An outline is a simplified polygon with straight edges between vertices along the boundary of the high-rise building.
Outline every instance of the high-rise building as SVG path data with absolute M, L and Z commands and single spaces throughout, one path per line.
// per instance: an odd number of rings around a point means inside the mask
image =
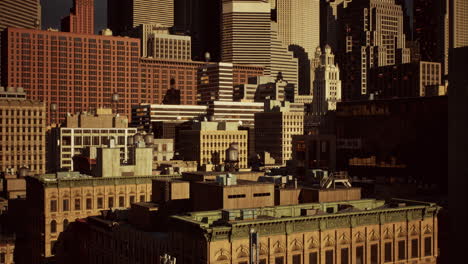
M 208 63 L 200 68 L 198 72 L 198 89 L 197 93 L 198 97 L 198 104 L 207 104 L 211 101 L 233 101 L 233 63 L 228 63 L 220 62 L 218 63 Z
M 9 87 L 6 89 L 0 86 L 0 172 L 5 172 L 11 169 L 14 173 L 24 166 L 32 172 L 38 174 L 45 173 L 46 151 L 45 146 L 46 108 L 43 102 L 26 99 L 22 88 L 15 88 Z
M 0 3 L 0 33 L 8 27 L 14 27 L 32 29 L 41 29 L 41 5 L 39 0 L 25 0 L 21 1 L 15 0 L 2 0 Z M 0 54 L 0 84 L 3 78 L 2 71 L 2 51 Z M 0 39 L 0 51 L 1 51 L 2 47 L 2 39 Z
M 221 61 L 226 62 L 259 65 L 265 66 L 265 75 L 277 76 L 281 72 L 285 80 L 294 85 L 298 86 L 298 64 L 297 59 L 293 55 L 277 36 L 277 24 L 271 21 L 271 4 L 266 0 L 244 1 L 238 0 L 223 0 L 222 13 L 221 48 Z
M 320 2 L 320 46 L 322 47 L 328 44 L 331 46 L 332 50 L 338 50 L 338 34 L 339 28 L 338 15 L 338 11 L 339 7 L 345 8 L 352 0 L 325 0 Z
M 48 133 L 48 157 L 47 162 L 49 172 L 54 172 L 63 170 L 74 171 L 74 165 L 73 156 L 85 153 L 86 149 L 107 146 L 111 138 L 115 140 L 115 146 L 121 148 L 121 160 L 126 161 L 129 159 L 128 154 L 128 138 L 134 136 L 137 132 L 137 128 L 128 128 L 128 120 L 125 116 L 113 115 L 111 109 L 96 109 L 96 111 L 84 112 L 74 115 L 67 115 L 66 120 L 63 126 L 54 128 Z
M 228 158 L 226 153 L 231 144 L 237 144 L 238 148 L 238 164 L 239 168 L 247 168 L 248 135 L 248 131 L 244 130 L 239 130 L 239 122 L 194 122 L 191 130 L 182 130 L 180 139 L 182 147 L 181 154 L 185 160 L 193 160 L 197 161 L 199 165 L 223 165 L 227 158 Z
M 73 7 L 70 11 L 70 15 L 62 19 L 61 24 L 61 30 L 65 32 L 69 32 L 83 34 L 94 34 L 94 0 L 73 0 Z
M 396 4 L 394 0 L 359 0 L 348 3 L 346 8 L 343 7 L 338 9 L 338 19 L 340 23 L 338 49 L 340 69 L 342 73 L 343 86 L 343 98 L 346 100 L 358 98 L 367 96 L 369 92 L 368 75 L 370 68 L 410 62 L 410 51 L 406 47 L 406 38 L 404 34 L 403 15 L 403 10 L 401 6 Z
M 3 38 L 13 45 L 4 46 L 4 54 L 8 55 L 8 60 L 3 62 L 4 69 L 3 73 L 5 85 L 23 87 L 29 98 L 45 101 L 46 105 L 56 104 L 56 113 L 52 113 L 53 108 L 47 107 L 50 122 L 53 116 L 57 120 L 63 120 L 67 113 L 74 113 L 102 107 L 111 108 L 117 113 L 124 114 L 130 118 L 132 105 L 170 102 L 175 101 L 181 104 L 197 105 L 197 70 L 205 63 L 184 60 L 140 58 L 140 39 L 111 36 L 108 31 L 103 32 L 108 35 L 90 35 L 60 32 L 8 28 L 3 34 Z M 246 83 L 249 77 L 263 75 L 263 67 L 252 65 L 239 65 L 233 64 L 233 85 Z M 16 56 L 16 54 L 30 54 L 27 56 Z M 178 100 L 172 100 L 174 96 Z
M 159 24 L 142 24 L 136 27 L 137 37 L 141 39 L 142 57 L 151 57 L 157 59 L 182 60 L 191 61 L 191 37 L 189 36 L 170 34 L 170 29 Z
M 272 158 L 274 158 L 277 164 L 285 165 L 287 161 L 292 158 L 292 135 L 302 135 L 304 130 L 304 111 L 292 111 L 289 102 L 267 101 L 265 104 L 265 111 L 260 113 L 255 113 L 255 136 L 256 140 L 255 145 L 255 149 L 258 153 L 265 152 L 265 151 L 270 153 Z
M 333 54 L 330 46 L 326 45 L 323 54 L 320 48 L 317 48 L 314 60 L 314 83 L 312 108 L 312 112 L 315 114 L 322 115 L 329 111 L 336 110 L 336 106 L 337 102 L 341 101 L 341 88 L 340 71 L 338 67 L 335 63 L 335 55 Z
M 172 27 L 174 24 L 174 0 L 107 0 L 108 6 L 107 13 L 108 27 L 118 35 L 127 35 L 136 27 L 142 24 L 159 24 L 165 27 Z
M 451 0 L 450 6 L 451 34 L 451 43 L 450 48 L 456 48 L 468 46 L 468 1 L 464 0 Z

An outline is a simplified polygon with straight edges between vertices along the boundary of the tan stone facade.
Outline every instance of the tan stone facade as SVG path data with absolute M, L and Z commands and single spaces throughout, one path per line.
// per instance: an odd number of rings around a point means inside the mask
M 0 99 L 0 172 L 5 171 L 11 168 L 16 171 L 22 167 L 27 167 L 31 172 L 39 174 L 45 173 L 45 158 L 46 150 L 45 148 L 46 108 L 44 103 L 37 101 L 27 100 L 19 98 Z

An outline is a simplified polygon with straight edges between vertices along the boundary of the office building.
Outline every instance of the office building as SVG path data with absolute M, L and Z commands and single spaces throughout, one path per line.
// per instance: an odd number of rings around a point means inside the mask
M 233 63 L 228 63 L 220 62 L 218 63 L 206 63 L 205 65 L 201 66 L 198 72 L 198 88 L 197 92 L 198 98 L 198 103 L 203 105 L 207 104 L 211 101 L 233 101 Z
M 41 6 L 40 1 L 36 0 L 26 0 L 22 1 L 12 0 L 2 0 L 0 3 L 0 32 L 4 31 L 8 27 L 14 27 L 32 29 L 41 29 Z M 0 83 L 4 77 L 1 72 L 3 71 L 2 66 L 0 66 Z M 2 65 L 2 61 L 1 63 L 3 53 L 0 52 L 0 65 Z M 0 39 L 0 51 L 2 50 L 2 39 Z
M 458 48 L 468 46 L 468 3 L 463 0 L 452 0 L 450 3 L 450 33 L 451 39 L 450 48 Z
M 4 47 L 9 60 L 4 62 L 3 67 L 4 80 L 8 86 L 24 87 L 29 98 L 43 100 L 47 106 L 56 105 L 56 113 L 52 113 L 51 106 L 47 108 L 50 123 L 55 115 L 58 120 L 63 120 L 67 113 L 72 113 L 100 107 L 113 108 L 116 113 L 124 114 L 130 118 L 132 105 L 170 102 L 177 101 L 181 104 L 193 105 L 197 103 L 197 71 L 202 62 L 140 58 L 140 39 L 113 37 L 106 30 L 104 35 L 87 35 L 61 32 L 32 30 L 9 28 L 4 32 L 4 36 L 11 45 Z M 247 82 L 248 78 L 264 74 L 261 66 L 233 65 L 234 85 Z M 27 52 L 30 56 L 15 56 Z M 37 46 L 38 50 L 34 52 L 30 50 Z
M 340 149 L 337 155 L 337 166 L 348 171 L 359 170 L 359 176 L 374 177 L 377 172 L 381 173 L 390 172 L 392 176 L 396 175 L 400 178 L 412 178 L 427 184 L 436 184 L 442 194 L 447 192 L 447 179 L 439 176 L 446 173 L 448 168 L 447 151 L 448 100 L 447 96 L 434 96 L 428 97 L 381 99 L 351 102 L 340 102 L 337 107 L 336 114 L 336 129 L 337 141 L 348 141 L 347 146 L 337 145 Z
M 338 34 L 339 30 L 338 11 L 339 7 L 344 8 L 353 0 L 326 0 L 324 1 L 320 1 L 320 46 L 322 47 L 328 44 L 334 51 L 338 50 Z
M 285 89 L 287 89 L 287 82 L 281 79 L 275 79 L 270 76 L 257 76 L 259 77 L 250 78 L 248 82 L 249 83 L 238 85 L 234 88 L 234 100 L 244 102 L 263 102 L 269 99 L 274 100 L 285 101 Z
M 203 122 L 194 122 L 191 130 L 184 130 L 180 131 L 180 140 L 182 148 L 180 153 L 184 160 L 197 161 L 200 166 L 205 165 L 220 166 L 224 164 L 227 158 L 227 154 L 226 153 L 231 144 L 237 144 L 238 150 L 238 164 L 239 168 L 247 168 L 248 132 L 244 130 L 239 130 L 239 124 L 236 122 L 211 122 L 205 121 Z
M 244 209 L 219 210 L 189 213 L 169 217 L 171 225 L 164 229 L 160 228 L 153 221 L 151 232 L 136 228 L 136 222 L 131 216 L 133 212 L 119 212 L 105 216 L 90 217 L 75 224 L 61 244 L 70 243 L 70 251 L 62 250 L 60 255 L 66 263 L 77 263 L 76 256 L 80 256 L 81 262 L 100 258 L 104 262 L 116 262 L 125 256 L 125 245 L 128 245 L 128 258 L 130 262 L 157 258 L 167 253 L 178 262 L 187 263 L 193 262 L 206 263 L 228 262 L 233 263 L 327 263 L 382 263 L 389 262 L 436 263 L 438 256 L 438 215 L 440 208 L 436 204 L 395 199 L 386 204 L 383 200 L 361 199 L 351 201 L 319 202 L 296 205 L 278 206 Z M 258 254 L 250 254 L 253 248 Z M 86 250 L 80 251 L 86 246 Z
M 189 36 L 170 34 L 170 28 L 164 26 L 160 24 L 141 24 L 135 28 L 135 37 L 141 38 L 142 56 L 145 57 L 151 57 L 157 59 L 185 60 L 190 61 L 191 59 L 191 37 Z
M 126 164 L 120 163 L 120 149 L 113 146 L 111 141 L 108 147 L 98 149 L 95 172 L 96 177 L 81 174 L 77 172 L 59 172 L 55 174 L 45 174 L 32 177 L 26 177 L 27 190 L 26 209 L 23 216 L 28 218 L 26 226 L 22 227 L 21 235 L 27 238 L 26 242 L 20 246 L 19 250 L 29 258 L 27 263 L 44 263 L 43 261 L 55 254 L 55 243 L 67 226 L 76 219 L 94 215 L 99 215 L 101 210 L 111 208 L 129 208 L 133 203 L 151 201 L 152 179 L 163 178 L 172 176 L 152 176 L 152 162 L 153 156 L 152 149 L 138 143 L 141 147 L 134 147 L 133 152 L 134 159 Z
M 337 102 L 341 101 L 341 96 L 342 92 L 341 88 L 340 71 L 337 64 L 335 62 L 335 55 L 333 54 L 330 46 L 326 45 L 323 54 L 320 48 L 316 49 L 315 57 L 313 60 L 314 77 L 312 111 L 313 114 L 319 115 L 323 115 L 329 111 L 335 111 Z
M 338 47 L 337 54 L 341 54 L 338 61 L 342 77 L 342 81 L 343 99 L 347 100 L 365 97 L 367 97 L 369 93 L 368 73 L 371 68 L 398 64 L 403 63 L 409 63 L 410 59 L 410 52 L 406 46 L 406 38 L 404 34 L 403 13 L 402 7 L 396 4 L 394 0 L 366 0 L 364 1 L 353 1 L 347 4 L 347 8 L 341 7 L 338 11 L 338 18 L 340 22 Z
M 376 67 L 370 70 L 369 78 L 369 82 L 371 85 L 370 93 L 373 93 L 380 98 L 407 97 L 433 96 L 444 95 L 448 94 L 442 81 L 442 73 L 441 63 L 435 62 L 419 61 L 421 62 L 395 65 L 391 66 Z
M 304 130 L 304 111 L 292 111 L 289 102 L 269 101 L 265 103 L 264 112 L 258 113 L 255 114 L 255 136 L 256 140 L 255 145 L 255 149 L 257 153 L 265 152 L 269 152 L 272 158 L 274 158 L 277 164 L 285 165 L 287 161 L 292 159 L 292 135 L 302 135 Z
M 94 34 L 94 0 L 74 0 L 72 9 L 70 11 L 70 15 L 62 19 L 61 24 L 61 30 L 65 32 L 69 32 L 81 34 Z
M 169 161 L 173 159 L 174 157 L 174 139 L 156 138 L 152 139 L 152 143 L 151 145 L 153 148 L 153 164 L 158 163 L 162 161 Z M 153 168 L 155 167 L 154 165 Z
M 28 168 L 32 173 L 40 174 L 45 173 L 46 151 L 45 143 L 46 115 L 46 108 L 43 102 L 33 100 L 25 99 L 24 91 L 20 88 L 16 88 L 9 87 L 5 92 L 5 88 L 0 87 L 0 172 L 5 172 L 9 170 L 15 172 L 24 167 Z
M 77 155 L 83 154 L 91 148 L 97 148 L 107 146 L 111 139 L 115 139 L 115 146 L 121 148 L 120 157 L 121 161 L 128 161 L 129 157 L 128 143 L 128 138 L 134 136 L 137 132 L 137 128 L 128 128 L 128 118 L 116 114 L 112 114 L 112 109 L 96 109 L 96 111 L 78 113 L 75 115 L 67 115 L 64 126 L 53 128 L 48 135 L 48 171 L 53 172 L 63 170 L 71 171 L 74 170 L 74 164 L 73 157 Z
M 221 23 L 221 13 L 222 1 L 202 0 L 175 0 L 174 3 L 175 10 L 174 25 L 173 31 L 178 34 L 190 35 L 192 39 L 192 59 L 198 61 L 205 59 L 205 52 L 209 53 L 212 61 L 217 62 L 221 61 L 220 41 L 221 29 L 220 25 Z
M 224 101 L 214 101 L 208 105 L 207 113 L 209 118 L 215 121 L 237 122 L 242 125 L 253 125 L 254 121 L 254 116 L 255 114 L 263 111 L 264 106 L 264 102 L 240 102 L 230 101 L 232 102 Z
M 229 0 L 223 0 L 222 5 L 221 57 L 221 61 L 226 62 L 259 65 L 265 66 L 265 75 L 276 76 L 281 72 L 288 83 L 298 86 L 298 64 L 297 60 L 279 38 L 277 34 L 278 31 L 276 23 L 271 21 L 271 7 L 268 1 L 261 0 L 251 1 Z
M 128 35 L 133 29 L 142 24 L 159 24 L 170 29 L 174 24 L 174 0 L 107 0 L 107 20 L 109 28 L 118 35 Z

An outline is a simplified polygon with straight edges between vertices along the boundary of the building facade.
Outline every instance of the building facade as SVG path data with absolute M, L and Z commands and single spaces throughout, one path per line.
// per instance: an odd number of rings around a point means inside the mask
M 200 166 L 207 164 L 216 166 L 224 164 L 225 160 L 227 159 L 226 152 L 232 143 L 238 143 L 238 162 L 239 168 L 247 168 L 248 150 L 248 131 L 238 129 L 239 125 L 237 122 L 195 122 L 191 130 L 184 130 L 180 131 L 180 137 L 182 149 L 181 154 L 185 160 L 197 161 Z
M 340 22 L 338 47 L 337 54 L 340 54 L 339 61 L 340 68 L 342 75 L 343 98 L 347 100 L 365 97 L 369 94 L 369 90 L 368 75 L 371 68 L 410 62 L 410 51 L 406 47 L 406 37 L 404 33 L 403 12 L 402 7 L 393 1 L 383 0 L 368 0 L 364 1 L 353 1 L 347 4 L 347 8 L 341 7 L 338 11 L 338 19 Z
M 62 19 L 61 24 L 61 30 L 65 32 L 69 32 L 81 34 L 94 34 L 94 0 L 73 0 L 73 6 L 71 10 L 70 15 Z
M 168 28 L 174 26 L 174 0 L 108 0 L 107 17 L 108 27 L 118 35 L 125 35 L 132 31 L 136 27 L 142 24 L 159 24 Z
M 291 160 L 292 156 L 292 135 L 302 135 L 304 131 L 304 111 L 292 111 L 289 102 L 282 103 L 277 101 L 270 101 L 265 103 L 265 108 L 264 112 L 258 113 L 255 114 L 255 149 L 257 153 L 265 152 L 269 152 L 278 164 L 285 165 L 288 160 Z
M 201 66 L 198 72 L 198 88 L 197 92 L 199 104 L 207 104 L 211 101 L 233 101 L 233 63 L 228 63 L 220 62 L 218 63 L 207 63 L 203 66 Z
M 377 67 L 370 70 L 369 75 L 369 82 L 371 86 L 370 92 L 376 94 L 381 98 L 404 97 L 415 97 L 441 95 L 446 95 L 446 91 L 441 91 L 439 94 L 439 87 L 443 87 L 442 77 L 443 71 L 440 62 L 434 62 L 420 61 L 418 62 L 391 66 Z
M 53 128 L 49 133 L 48 138 L 48 171 L 53 172 L 62 170 L 73 171 L 74 169 L 73 156 L 80 155 L 92 151 L 91 149 L 107 146 L 112 138 L 115 140 L 115 146 L 121 148 L 121 160 L 127 161 L 129 159 L 128 138 L 134 136 L 137 132 L 137 128 L 128 128 L 128 118 L 117 115 L 113 115 L 111 109 L 98 109 L 94 112 L 85 112 L 74 115 L 67 115 L 65 126 Z
M 10 169 L 17 171 L 24 166 L 32 172 L 38 174 L 45 173 L 46 151 L 45 143 L 46 115 L 46 108 L 43 102 L 33 100 L 25 99 L 25 93 L 17 89 L 13 93 L 14 88 L 10 88 L 5 91 L 2 86 L 0 90 L 0 171 L 4 172 Z M 16 96 L 11 97 L 12 93 Z
M 294 85 L 298 85 L 298 61 L 278 37 L 277 32 L 278 32 L 277 25 L 271 21 L 271 4 L 267 1 L 261 0 L 251 1 L 229 0 L 222 1 L 222 20 L 221 43 L 221 60 L 224 62 L 260 65 L 265 66 L 265 75 L 277 76 L 281 71 L 285 80 Z
M 197 105 L 197 72 L 202 62 L 140 58 L 140 40 L 131 38 L 77 34 L 71 33 L 8 28 L 3 35 L 10 45 L 4 47 L 9 60 L 3 62 L 3 80 L 8 86 L 23 87 L 29 98 L 43 100 L 47 106 L 53 104 L 57 105 L 56 113 L 51 113 L 51 108 L 47 108 L 50 123 L 52 116 L 57 116 L 59 120 L 63 120 L 67 113 L 72 113 L 100 107 L 113 108 L 117 112 L 131 117 L 131 106 L 140 104 L 163 103 L 170 97 L 178 97 L 180 104 Z M 233 71 L 234 85 L 247 82 L 248 78 L 264 74 L 261 66 L 233 65 Z
M 340 71 L 337 64 L 335 62 L 335 56 L 332 52 L 330 46 L 326 45 L 324 49 L 324 54 L 318 47 L 315 54 L 313 70 L 314 72 L 313 92 L 312 113 L 318 115 L 322 115 L 329 111 L 335 111 L 337 102 L 341 101 L 342 92 L 341 88 Z
M 461 0 L 452 0 L 450 3 L 450 12 L 451 30 L 450 28 L 451 41 L 450 48 L 457 48 L 464 47 L 468 46 L 468 2 Z

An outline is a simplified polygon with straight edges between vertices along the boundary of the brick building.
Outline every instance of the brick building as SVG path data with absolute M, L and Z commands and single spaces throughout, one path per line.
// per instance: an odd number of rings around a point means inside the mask
M 3 60 L 2 71 L 4 84 L 10 86 L 24 87 L 29 98 L 43 100 L 47 106 L 53 103 L 57 104 L 57 115 L 59 119 L 63 119 L 67 112 L 73 113 L 101 107 L 112 108 L 121 113 L 131 117 L 131 105 L 158 103 L 169 101 L 167 97 L 178 96 L 181 104 L 193 105 L 197 103 L 197 70 L 204 62 L 151 59 L 140 59 L 140 40 L 131 38 L 110 36 L 108 30 L 102 35 L 89 35 L 61 32 L 8 28 L 3 33 L 2 38 L 7 45 L 3 46 L 2 54 L 8 59 Z M 264 74 L 261 66 L 233 65 L 233 85 L 246 83 L 248 78 Z M 51 122 L 51 108 L 47 107 L 49 119 Z M 174 83 L 171 88 L 171 79 Z
M 67 32 L 79 33 L 84 34 L 94 34 L 94 0 L 73 0 L 73 6 L 71 10 L 70 15 L 66 17 L 61 20 L 61 27 L 62 31 Z

